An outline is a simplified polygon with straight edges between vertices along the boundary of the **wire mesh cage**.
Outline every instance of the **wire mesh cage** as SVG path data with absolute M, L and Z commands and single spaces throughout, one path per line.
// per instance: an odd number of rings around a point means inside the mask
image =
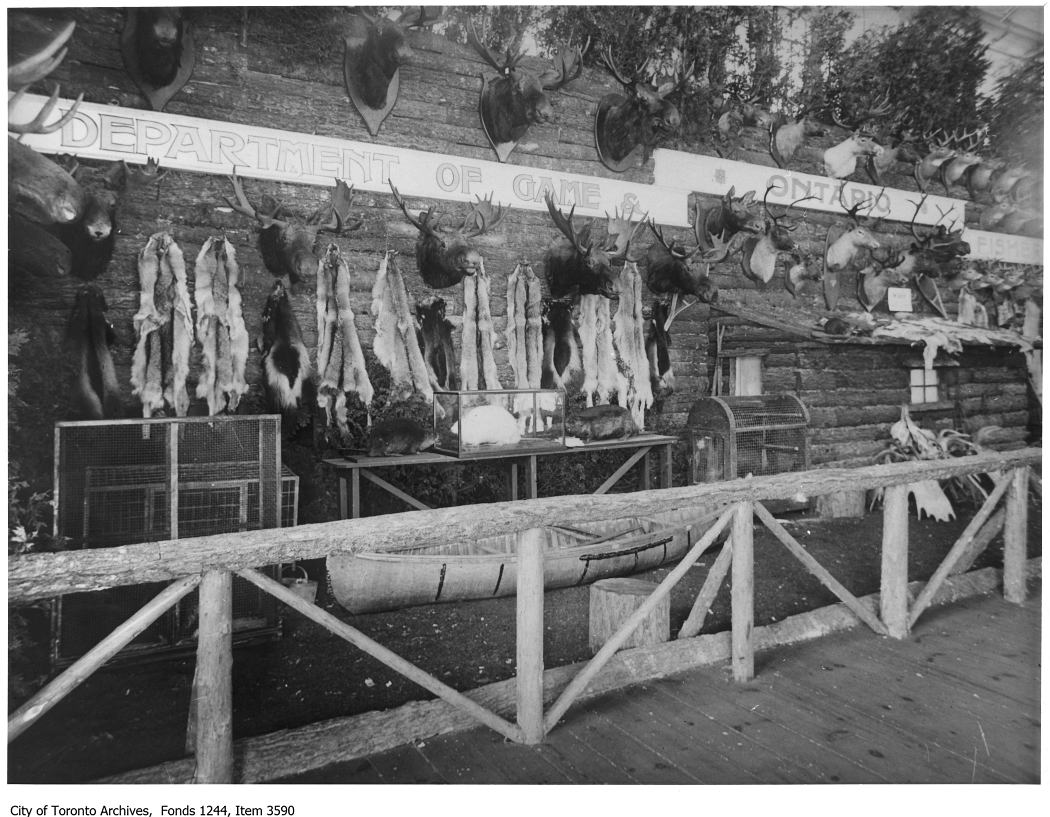
M 691 408 L 687 420 L 691 456 L 690 461 L 691 483 L 727 480 L 751 475 L 755 476 L 805 470 L 809 468 L 809 454 L 807 438 L 809 411 L 798 398 L 789 394 L 769 395 L 701 398 Z
M 273 415 L 213 418 L 175 418 L 102 422 L 58 423 L 55 428 L 55 535 L 68 539 L 69 548 L 98 548 L 292 525 L 297 523 L 298 478 L 280 463 L 280 416 Z M 160 591 L 163 582 L 67 595 L 52 602 L 51 655 L 53 664 L 60 667 L 84 653 Z M 192 593 L 138 636 L 123 652 L 123 658 L 193 645 L 197 626 L 197 595 Z M 241 641 L 278 635 L 280 630 L 276 600 L 247 581 L 233 577 L 233 611 L 235 640 Z M 276 577 L 276 566 L 267 570 Z

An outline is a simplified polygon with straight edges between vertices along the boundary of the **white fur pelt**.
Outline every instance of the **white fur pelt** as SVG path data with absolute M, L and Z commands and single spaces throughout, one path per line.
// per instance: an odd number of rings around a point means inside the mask
M 370 426 L 371 420 L 370 406 L 374 393 L 365 365 L 363 352 L 355 324 L 350 298 L 350 271 L 337 246 L 332 244 L 319 264 L 317 282 L 317 368 L 320 378 L 317 396 L 318 404 L 325 410 L 328 423 L 334 422 L 342 432 L 348 433 L 346 405 L 346 393 L 354 392 L 366 407 Z
M 151 236 L 139 254 L 140 306 L 132 320 L 138 339 L 132 362 L 131 379 L 134 394 L 140 397 L 143 407 L 143 416 L 147 418 L 166 408 L 173 408 L 177 416 L 186 416 L 189 406 L 189 396 L 185 386 L 189 371 L 190 353 L 194 338 L 192 305 L 186 283 L 185 261 L 181 250 L 168 233 L 160 232 Z
M 433 390 L 415 332 L 415 322 L 409 310 L 407 292 L 395 258 L 388 252 L 381 263 L 373 289 L 371 311 L 375 321 L 375 335 L 373 349 L 380 364 L 391 372 L 390 402 L 406 400 L 415 392 L 428 402 L 433 401 Z
M 515 378 L 514 387 L 519 388 L 540 388 L 543 352 L 542 329 L 542 290 L 539 281 L 528 262 L 521 262 L 507 280 L 507 318 L 505 334 L 510 362 Z
M 616 355 L 613 342 L 609 299 L 599 295 L 580 295 L 580 324 L 579 328 L 584 376 L 582 390 L 588 407 L 597 404 L 607 404 L 619 390 Z
M 489 293 L 491 285 L 482 261 L 475 275 L 463 278 L 464 314 L 462 328 L 460 373 L 463 390 L 490 389 L 500 389 L 501 385 L 494 357 L 493 323 L 491 315 Z M 479 371 L 478 354 L 482 363 Z
M 205 242 L 195 262 L 195 298 L 197 305 L 197 336 L 202 349 L 204 368 L 196 389 L 196 396 L 207 401 L 209 415 L 214 416 L 225 410 L 235 411 L 247 389 L 245 374 L 249 342 L 243 316 L 239 268 L 234 247 L 223 237 L 212 237 Z
M 618 367 L 620 375 L 621 404 L 628 407 L 639 430 L 644 428 L 645 410 L 653 405 L 653 396 L 649 374 L 649 366 L 645 346 L 642 294 L 642 284 L 636 263 L 627 261 L 619 274 L 619 300 L 614 322 L 613 338 L 618 358 Z

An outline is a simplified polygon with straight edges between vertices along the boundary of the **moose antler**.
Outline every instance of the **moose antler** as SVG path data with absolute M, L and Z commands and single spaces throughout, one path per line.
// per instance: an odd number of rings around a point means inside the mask
M 68 21 L 55 32 L 54 27 L 30 16 L 11 14 L 9 18 L 9 49 L 8 88 L 17 92 L 8 100 L 9 115 L 23 98 L 29 86 L 50 74 L 63 60 L 69 51 L 67 45 L 75 28 L 75 21 Z M 26 123 L 9 122 L 7 131 L 19 134 L 37 133 L 44 134 L 55 132 L 71 120 L 83 98 L 83 92 L 79 95 L 69 110 L 53 123 L 45 124 L 59 102 L 60 85 L 56 83 L 50 97 L 34 118 Z
M 391 180 L 387 180 L 392 191 L 395 201 L 398 205 L 409 222 L 420 232 L 435 238 L 440 238 L 432 226 L 433 220 L 434 206 L 432 205 L 428 208 L 425 214 L 421 214 L 419 219 L 414 218 L 409 212 L 406 204 Z
M 631 73 L 631 79 L 627 79 L 617 66 L 612 55 L 612 47 L 607 45 L 600 53 L 601 62 L 620 84 L 626 88 L 630 88 L 637 82 L 639 74 L 649 61 L 648 57 L 640 63 Z
M 481 43 L 474 26 L 473 20 L 469 20 L 468 42 L 481 57 L 485 61 L 499 73 L 506 75 L 512 73 L 524 55 L 520 50 L 506 49 L 505 58 L 501 61 L 495 56 L 489 48 Z
M 252 205 L 247 198 L 240 180 L 236 173 L 236 167 L 234 167 L 230 178 L 236 198 L 236 202 L 232 201 L 227 197 L 223 196 L 228 205 L 235 211 L 255 220 L 265 229 L 273 225 L 282 226 L 287 226 L 288 222 L 277 219 L 270 215 L 263 214 Z
M 546 90 L 558 90 L 581 75 L 583 67 L 583 57 L 591 45 L 590 36 L 582 48 L 578 47 L 572 48 L 560 47 L 552 60 L 554 67 L 543 72 L 539 77 L 542 87 Z
M 563 234 L 571 243 L 576 251 L 581 255 L 585 255 L 590 252 L 593 246 L 593 242 L 589 242 L 584 247 L 572 223 L 575 207 L 575 202 L 571 207 L 567 218 L 556 206 L 549 191 L 545 196 L 545 201 L 553 222 Z
M 466 237 L 473 237 L 481 235 L 494 229 L 503 221 L 510 209 L 510 205 L 502 205 L 494 206 L 492 201 L 493 193 L 490 192 L 485 198 L 481 198 L 480 194 L 476 194 L 477 202 L 473 205 L 460 230 Z

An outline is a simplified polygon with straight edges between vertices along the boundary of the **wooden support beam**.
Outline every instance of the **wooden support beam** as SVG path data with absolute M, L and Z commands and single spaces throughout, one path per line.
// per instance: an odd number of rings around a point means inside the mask
M 515 742 L 523 742 L 523 737 L 520 729 L 436 678 L 420 669 L 410 662 L 314 604 L 306 601 L 278 582 L 255 569 L 237 570 L 237 574 L 274 596 L 282 602 L 365 652 L 444 700 L 464 710 L 487 726 Z
M 651 611 L 672 589 L 702 554 L 715 540 L 733 516 L 734 508 L 728 508 L 708 531 L 702 536 L 641 606 L 635 611 L 568 685 L 552 706 L 544 718 L 544 732 L 549 733 L 569 707 Z
M 1005 510 L 1000 508 L 984 525 L 974 538 L 966 552 L 959 559 L 951 570 L 951 575 L 958 575 L 969 571 L 976 559 L 1003 530 L 1005 521 Z
M 783 527 L 761 503 L 755 502 L 754 512 L 776 538 L 800 561 L 853 612 L 872 629 L 881 635 L 888 635 L 885 625 L 844 586 L 805 550 L 801 544 L 787 531 Z
M 686 620 L 683 624 L 677 636 L 678 639 L 689 638 L 697 635 L 702 628 L 710 606 L 714 601 L 731 565 L 732 555 L 732 546 L 731 541 L 726 541 L 723 545 L 707 576 Z
M 1028 506 L 1027 500 L 1029 476 L 1029 468 L 1019 467 L 1014 469 L 1008 480 L 1010 484 L 1006 495 L 1004 533 L 1004 559 L 1003 574 L 1004 596 L 1010 603 L 1023 604 L 1027 595 L 1027 588 L 1024 576 L 1027 544 Z
M 659 445 L 658 454 L 659 488 L 671 488 L 673 483 L 672 462 L 672 444 Z
M 754 677 L 754 661 L 753 638 L 754 602 L 753 502 L 739 502 L 734 506 L 731 538 L 733 545 L 731 603 L 731 633 L 733 677 L 738 682 L 748 682 Z
M 629 458 L 611 475 L 594 491 L 594 494 L 604 494 L 614 485 L 641 459 L 647 455 L 650 447 L 646 447 L 633 452 Z
M 966 527 L 913 603 L 909 616 L 908 623 L 909 628 L 913 626 L 918 618 L 930 603 L 941 585 L 951 573 L 956 564 L 963 555 L 968 552 L 975 537 L 993 513 L 999 501 L 1012 482 L 1009 478 L 1004 478 L 999 481 L 978 512 Z
M 196 761 L 195 783 L 233 783 L 232 622 L 232 573 L 222 570 L 205 571 L 200 584 L 199 603 L 199 622 L 195 696 L 194 703 L 197 715 L 195 751 Z
M 880 615 L 889 635 L 895 638 L 905 638 L 908 633 L 908 598 L 907 593 L 908 571 L 908 485 L 895 485 L 885 489 L 883 500 L 883 525 L 880 602 Z
M 21 706 L 8 718 L 8 743 L 12 741 L 58 703 L 111 658 L 115 655 L 200 583 L 200 575 L 185 577 L 165 587 L 155 598 L 151 600 Z
M 543 739 L 543 673 L 544 554 L 546 535 L 543 529 L 536 528 L 518 534 L 518 566 L 516 608 L 516 639 L 517 723 L 521 730 L 525 744 L 539 744 Z
M 366 469 L 355 469 L 355 473 L 359 473 L 363 477 L 392 495 L 410 505 L 418 510 L 431 510 L 431 507 L 423 503 L 377 475 Z

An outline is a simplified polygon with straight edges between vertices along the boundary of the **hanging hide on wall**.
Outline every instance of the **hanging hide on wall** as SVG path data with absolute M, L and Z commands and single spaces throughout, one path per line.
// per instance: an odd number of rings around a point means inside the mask
M 196 388 L 196 398 L 206 400 L 209 416 L 215 416 L 224 411 L 235 412 L 242 396 L 248 391 L 245 374 L 249 345 L 248 333 L 245 326 L 240 288 L 240 272 L 233 245 L 223 237 L 209 237 L 201 248 L 195 263 L 195 285 L 194 296 L 197 307 L 197 338 L 202 350 L 203 369 Z
M 629 409 L 639 431 L 644 428 L 645 410 L 653 405 L 653 391 L 650 383 L 649 366 L 646 354 L 641 277 L 636 262 L 627 261 L 620 273 L 618 284 L 620 299 L 614 322 L 613 340 L 618 358 L 620 382 L 620 403 Z
M 572 305 L 569 301 L 554 299 L 544 299 L 542 308 L 543 362 L 541 373 L 541 389 L 566 389 L 567 385 L 581 370 L 580 356 L 572 314 Z
M 463 279 L 464 314 L 462 328 L 460 374 L 461 388 L 465 390 L 485 389 L 490 390 L 502 388 L 494 358 L 494 347 L 493 326 L 489 298 L 490 282 L 481 258 L 476 274 Z
M 309 384 L 311 369 L 308 350 L 303 340 L 300 326 L 293 311 L 287 290 L 282 281 L 276 280 L 262 312 L 262 333 L 258 343 L 262 356 L 262 366 L 264 374 L 264 386 L 270 410 L 289 417 L 293 417 Z
M 133 392 L 142 402 L 144 418 L 166 409 L 174 409 L 176 416 L 186 416 L 189 405 L 189 396 L 186 388 L 191 348 L 194 337 L 191 302 L 186 283 L 185 265 L 182 251 L 168 233 L 160 232 L 151 236 L 137 257 L 140 286 L 140 306 L 132 321 L 139 339 L 133 357 L 131 373 Z
M 436 390 L 449 391 L 458 389 L 458 377 L 452 338 L 452 324 L 446 317 L 446 301 L 436 295 L 417 303 L 416 316 L 418 321 L 417 336 L 432 386 Z
M 394 254 L 389 251 L 383 258 L 373 287 L 371 311 L 375 321 L 375 334 L 373 349 L 380 364 L 389 370 L 391 375 L 390 402 L 406 400 L 415 394 L 427 402 L 433 401 L 433 391 L 415 333 L 415 325 L 409 308 L 406 288 Z
M 350 298 L 350 273 L 348 265 L 335 244 L 330 244 L 318 267 L 316 302 L 318 344 L 317 349 L 317 369 L 320 380 L 318 385 L 317 402 L 325 411 L 328 424 L 334 422 L 341 432 L 348 433 L 346 401 L 347 393 L 355 393 L 366 408 L 369 427 L 372 421 L 370 408 L 374 392 L 366 367 L 362 348 L 355 324 Z
M 181 9 L 170 7 L 128 8 L 121 38 L 121 50 L 126 70 L 148 101 L 153 110 L 161 111 L 172 97 L 186 84 L 194 69 L 196 47 L 192 25 Z
M 518 263 L 507 281 L 507 318 L 505 334 L 510 362 L 515 378 L 514 388 L 540 388 L 543 357 L 542 314 L 542 291 L 540 282 L 530 263 L 523 261 Z
M 619 388 L 616 355 L 613 344 L 612 325 L 609 299 L 599 295 L 580 295 L 580 322 L 579 329 L 584 377 L 581 390 L 587 407 L 609 403 L 612 396 L 617 395 Z
M 107 307 L 103 293 L 97 286 L 89 285 L 78 290 L 67 328 L 67 339 L 75 348 L 78 364 L 74 395 L 80 418 L 90 420 L 115 419 L 123 416 L 123 407 L 110 349 L 115 337 L 113 327 L 106 319 L 104 313 Z

